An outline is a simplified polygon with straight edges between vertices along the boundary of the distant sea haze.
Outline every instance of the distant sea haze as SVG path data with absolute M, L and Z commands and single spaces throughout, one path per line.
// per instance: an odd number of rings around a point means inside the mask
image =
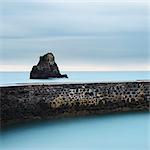
M 0 72 L 0 85 L 10 85 L 18 83 L 20 84 L 23 83 L 57 83 L 72 82 L 70 83 L 77 82 L 101 82 L 120 81 L 127 81 L 146 80 L 150 80 L 150 72 L 144 71 L 128 71 L 116 72 L 118 71 L 112 72 L 88 72 L 81 72 L 75 71 L 77 72 L 63 72 L 61 73 L 67 74 L 69 78 L 64 78 L 56 79 L 58 78 L 43 80 L 36 79 L 34 80 L 29 79 L 30 73 L 31 72 Z

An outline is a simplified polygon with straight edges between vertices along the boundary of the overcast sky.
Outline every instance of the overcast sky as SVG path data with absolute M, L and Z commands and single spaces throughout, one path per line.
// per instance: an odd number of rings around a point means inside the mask
M 72 0 L 69 2 L 62 0 L 57 0 L 53 1 L 47 0 L 43 1 L 37 0 L 15 1 L 5 0 L 0 0 L 0 15 L 0 45 L 1 43 L 0 52 L 0 70 L 30 70 L 32 66 L 38 63 L 39 56 L 49 52 L 53 52 L 56 58 L 56 62 L 60 67 L 61 70 L 98 70 L 103 71 L 108 70 L 146 70 L 150 69 L 149 64 L 150 66 L 148 35 L 149 34 L 148 27 L 148 16 L 149 10 L 148 3 L 143 0 L 126 1 L 124 0 L 116 1 L 118 0 L 109 0 L 93 2 L 86 0 L 80 0 L 80 2 L 75 2 Z

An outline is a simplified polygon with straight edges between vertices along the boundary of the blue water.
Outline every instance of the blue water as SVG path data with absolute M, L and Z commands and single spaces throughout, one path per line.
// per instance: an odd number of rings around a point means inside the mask
M 57 121 L 50 121 L 34 124 L 26 125 L 16 128 L 11 129 L 4 132 L 0 133 L 0 149 L 5 150 L 150 150 L 150 113 L 139 113 L 137 114 L 132 114 L 114 115 L 86 117 L 81 118 L 65 119 Z M 53 83 L 57 82 L 93 82 L 116 81 L 127 81 L 146 80 L 150 79 L 149 72 L 62 72 L 68 74 L 69 78 L 67 79 L 60 79 L 38 80 L 29 80 L 29 72 L 0 72 L 0 85 L 10 85 L 18 83 L 36 83 L 40 82 L 44 83 L 53 82 Z
M 8 84 L 21 83 L 35 83 L 44 82 L 48 83 L 55 82 L 97 82 L 114 81 L 129 81 L 142 80 L 146 80 L 150 79 L 150 72 L 146 72 L 142 71 L 133 72 L 129 71 L 131 72 L 62 72 L 62 74 L 67 74 L 69 78 L 56 79 L 40 80 L 33 80 L 29 79 L 29 72 L 0 72 L 0 85 Z
M 2 150 L 150 150 L 150 113 L 140 113 L 138 114 L 129 114 L 97 116 L 80 118 L 66 119 L 50 122 L 39 123 L 31 125 L 28 125 L 10 130 L 4 131 L 6 132 L 1 133 L 1 146 L 0 144 Z

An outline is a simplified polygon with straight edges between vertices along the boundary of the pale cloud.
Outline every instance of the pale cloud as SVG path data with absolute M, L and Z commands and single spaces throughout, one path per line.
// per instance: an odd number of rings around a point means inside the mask
M 24 2 L 34 2 L 38 3 L 36 2 L 41 3 L 63 3 L 61 2 L 65 3 L 69 3 L 67 2 L 72 3 L 77 3 L 75 2 L 82 3 L 91 3 L 95 2 L 102 3 L 146 3 L 149 1 L 147 0 L 1 0 L 1 2 L 21 2 L 19 3 Z
M 109 4 L 103 5 L 93 3 L 91 4 L 77 4 L 79 3 L 73 4 L 49 4 L 41 3 L 43 4 L 35 3 L 9 3 L 4 5 L 3 12 L 2 26 L 4 31 L 2 37 L 17 37 L 21 38 L 24 37 L 28 38 L 32 37 L 57 36 L 67 36 L 96 35 L 100 36 L 102 33 L 121 32 L 133 32 L 140 31 L 147 32 L 148 28 L 148 12 L 147 10 L 148 6 L 142 5 L 144 6 L 128 5 L 127 7 L 123 5 L 113 5 L 113 6 Z
M 11 1 L 5 0 L 5 2 L 0 1 L 1 5 L 1 12 L 0 30 L 2 31 L 0 34 L 1 41 L 0 54 L 1 57 L 0 62 L 2 70 L 30 70 L 32 65 L 38 62 L 38 57 L 43 54 L 52 50 L 52 52 L 56 55 L 57 61 L 62 70 L 140 70 L 147 70 L 150 63 L 149 57 L 148 36 L 149 38 L 148 21 L 148 9 L 147 1 L 142 1 L 138 0 L 132 1 L 117 1 L 109 0 L 94 3 L 85 1 L 81 3 L 73 2 L 75 3 L 60 3 L 57 1 L 34 1 Z

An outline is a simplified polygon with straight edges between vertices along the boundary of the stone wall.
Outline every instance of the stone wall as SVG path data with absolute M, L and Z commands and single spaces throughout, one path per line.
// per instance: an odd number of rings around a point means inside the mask
M 149 111 L 150 97 L 150 82 L 123 82 L 117 83 L 91 83 L 73 84 L 37 85 L 28 85 L 5 87 L 0 87 L 1 95 L 1 125 L 4 126 L 12 124 L 31 120 L 56 118 L 70 116 L 86 115 L 95 114 L 100 114 L 114 112 L 139 111 Z

